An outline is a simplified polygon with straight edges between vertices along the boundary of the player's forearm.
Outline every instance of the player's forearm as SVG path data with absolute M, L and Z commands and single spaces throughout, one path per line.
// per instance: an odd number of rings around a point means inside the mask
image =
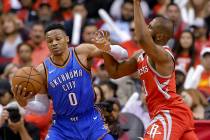
M 150 35 L 147 28 L 147 23 L 146 25 L 142 10 L 140 6 L 140 0 L 134 0 L 134 14 L 135 30 L 136 36 L 138 41 L 141 42 L 147 39 L 148 35 L 149 37 Z M 141 46 L 144 50 L 145 45 Z
M 48 112 L 49 108 L 50 102 L 48 98 L 47 94 L 37 94 L 36 96 L 35 94 L 35 99 L 31 101 L 28 102 L 25 108 L 26 110 L 26 111 L 38 114 L 43 114 Z
M 110 45 L 111 50 L 110 50 L 109 54 L 111 54 L 115 59 L 120 60 L 124 60 L 128 58 L 128 54 L 127 50 L 126 50 L 120 46 L 118 45 Z
M 108 72 L 110 76 L 110 77 L 114 79 L 119 78 L 118 73 L 118 67 L 119 63 L 116 61 L 118 60 L 116 60 L 109 54 L 105 52 L 102 53 L 104 60 L 106 69 Z

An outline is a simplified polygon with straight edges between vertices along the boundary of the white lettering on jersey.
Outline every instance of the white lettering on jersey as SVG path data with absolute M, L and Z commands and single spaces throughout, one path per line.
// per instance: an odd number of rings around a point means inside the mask
M 147 132 L 150 136 L 150 138 L 154 139 L 156 134 L 160 134 L 162 133 L 158 131 L 159 126 L 158 125 L 154 123 L 152 126 L 151 130 L 148 132 Z
M 143 68 L 138 69 L 138 72 L 140 76 L 143 74 L 148 72 L 148 67 L 146 66 L 141 67 Z

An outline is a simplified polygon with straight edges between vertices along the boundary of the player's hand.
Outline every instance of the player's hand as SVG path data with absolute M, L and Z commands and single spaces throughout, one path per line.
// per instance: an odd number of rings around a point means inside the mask
M 102 50 L 106 52 L 109 52 L 111 50 L 110 45 L 110 33 L 106 31 L 102 30 L 98 30 L 100 31 L 95 32 L 94 36 L 92 40 L 93 44 L 95 44 L 97 48 L 100 48 L 98 49 Z
M 23 107 L 27 105 L 27 100 L 33 97 L 34 95 L 32 92 L 28 93 L 26 92 L 26 88 L 25 88 L 20 85 L 19 86 L 17 85 L 14 86 L 16 87 L 12 87 L 12 90 L 15 98 L 18 102 L 20 105 L 20 106 L 24 106 Z

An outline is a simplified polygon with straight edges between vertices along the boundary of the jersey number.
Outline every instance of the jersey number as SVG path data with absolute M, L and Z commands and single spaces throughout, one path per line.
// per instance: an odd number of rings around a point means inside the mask
M 69 93 L 69 96 L 68 94 L 70 103 L 72 106 L 76 106 L 78 103 L 76 96 L 76 94 L 74 93 Z

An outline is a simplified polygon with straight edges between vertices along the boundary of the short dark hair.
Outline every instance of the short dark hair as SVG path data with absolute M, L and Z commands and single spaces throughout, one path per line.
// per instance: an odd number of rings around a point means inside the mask
M 45 33 L 47 33 L 47 32 L 52 30 L 59 29 L 65 32 L 66 34 L 66 31 L 64 25 L 59 23 L 51 23 L 53 24 L 49 24 L 45 29 Z
M 105 85 L 106 85 L 111 89 L 114 91 L 114 97 L 118 97 L 117 96 L 118 85 L 115 83 L 109 80 L 104 81 L 100 82 L 100 86 Z
M 174 29 L 174 23 L 169 19 L 163 16 L 158 16 L 154 18 L 157 19 L 159 22 L 159 24 L 157 25 L 161 32 L 162 31 L 163 33 L 167 33 L 169 36 L 169 38 L 173 37 Z
M 25 45 L 29 47 L 31 49 L 31 53 L 33 50 L 33 46 L 30 44 L 26 42 L 24 42 L 20 43 L 17 47 L 17 51 L 18 55 L 21 47 L 21 46 Z
M 180 10 L 179 6 L 175 3 L 172 2 L 168 4 L 166 10 L 167 8 L 167 11 L 170 6 L 174 6 L 177 7 L 178 10 L 180 11 Z

